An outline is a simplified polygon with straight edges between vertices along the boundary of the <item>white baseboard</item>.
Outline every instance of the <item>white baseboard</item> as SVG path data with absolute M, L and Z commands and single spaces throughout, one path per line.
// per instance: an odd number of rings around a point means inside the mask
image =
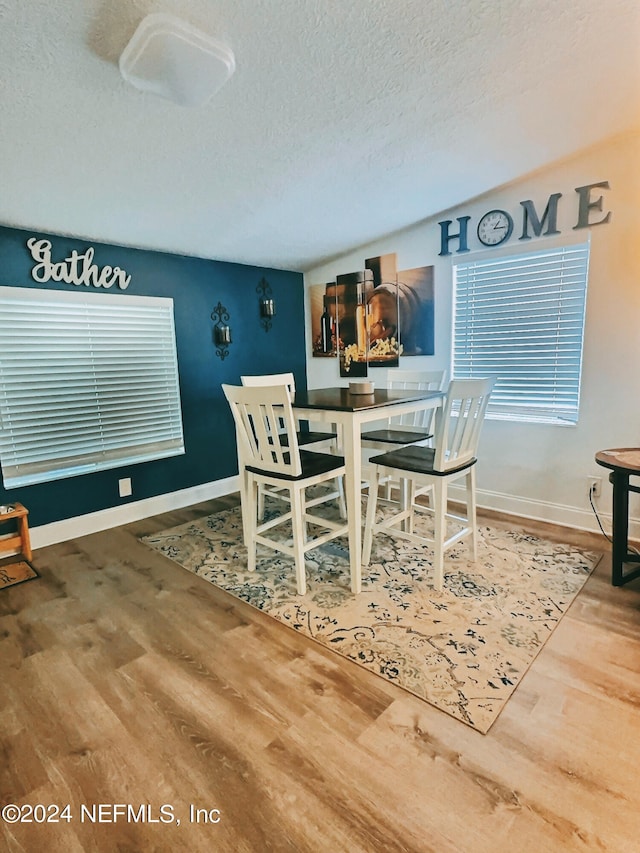
M 597 533 L 601 532 L 591 506 L 581 508 L 477 489 L 477 502 L 480 507 L 519 517 Z M 607 535 L 611 535 L 612 515 L 598 507 L 596 503 L 600 520 Z M 629 539 L 640 539 L 640 519 L 629 517 Z M 464 491 L 461 486 L 452 486 L 449 491 L 453 499 L 463 499 Z
M 30 529 L 33 549 L 65 541 L 180 508 L 233 493 L 239 490 L 238 476 L 234 476 L 176 492 L 166 494 L 93 513 L 40 526 Z M 540 521 L 592 532 L 600 532 L 596 519 L 590 507 L 584 509 L 482 490 L 477 490 L 477 506 L 517 517 Z M 640 540 L 640 519 L 629 518 L 629 539 Z M 607 533 L 611 532 L 611 513 L 599 510 L 600 519 Z M 463 499 L 463 489 L 454 485 L 450 490 L 452 499 Z
M 30 529 L 32 547 L 35 549 L 115 527 L 124 524 L 236 492 L 239 488 L 238 476 L 221 480 L 135 502 L 131 502 L 104 510 L 40 526 Z

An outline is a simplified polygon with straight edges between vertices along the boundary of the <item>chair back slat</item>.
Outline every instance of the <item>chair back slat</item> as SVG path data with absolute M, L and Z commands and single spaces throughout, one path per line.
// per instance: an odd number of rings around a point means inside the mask
M 442 472 L 459 467 L 475 458 L 490 395 L 496 379 L 492 377 L 484 379 L 454 380 L 450 382 L 444 406 L 436 414 L 434 469 Z
M 250 387 L 274 386 L 283 384 L 287 386 L 292 397 L 295 393 L 295 378 L 293 372 L 285 372 L 287 373 L 256 375 L 245 375 L 241 376 L 241 382 L 243 386 Z
M 265 471 L 297 477 L 302 473 L 299 449 L 289 389 L 284 383 L 268 386 L 239 386 L 221 385 L 230 405 L 236 426 L 236 436 L 243 463 Z
M 242 385 L 248 387 L 259 387 L 279 385 L 285 385 L 288 389 L 292 401 L 295 394 L 295 378 L 293 372 L 285 372 L 287 373 L 256 375 L 241 375 L 241 381 Z M 284 424 L 280 422 L 279 431 L 282 432 L 284 428 Z
M 445 370 L 422 371 L 399 369 L 392 369 L 387 372 L 387 385 L 388 389 L 428 391 L 439 391 L 444 389 L 446 374 Z M 415 412 L 389 418 L 389 425 L 430 430 L 435 409 L 431 407 L 419 410 Z

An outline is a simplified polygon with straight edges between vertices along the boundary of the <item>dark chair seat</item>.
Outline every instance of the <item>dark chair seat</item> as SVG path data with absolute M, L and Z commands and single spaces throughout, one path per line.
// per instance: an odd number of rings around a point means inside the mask
M 435 448 L 409 446 L 370 458 L 371 463 L 409 472 L 439 476 L 447 476 L 470 467 L 476 463 L 477 459 L 473 458 L 459 466 L 450 468 L 443 472 L 433 469 L 435 453 Z
M 362 440 L 391 444 L 404 445 L 426 440 L 432 438 L 433 434 L 426 429 L 416 428 L 387 428 L 374 430 L 368 432 L 362 433 Z
M 302 431 L 298 431 L 297 435 L 299 447 L 324 441 L 329 441 L 337 439 L 337 433 L 333 432 Z
M 300 431 L 296 433 L 299 448 L 312 444 L 318 443 L 322 441 L 330 441 L 336 439 L 337 435 L 334 433 L 328 433 L 305 431 Z M 281 434 L 280 439 L 281 446 L 289 446 L 288 436 Z
M 311 451 L 300 450 L 300 459 L 302 470 L 301 476 L 296 477 L 276 472 L 272 472 L 252 466 L 247 466 L 247 470 L 259 474 L 278 480 L 287 481 L 303 480 L 336 470 L 344 466 L 344 458 L 336 455 L 323 453 L 315 453 Z M 285 461 L 288 462 L 287 458 L 289 454 L 285 454 Z

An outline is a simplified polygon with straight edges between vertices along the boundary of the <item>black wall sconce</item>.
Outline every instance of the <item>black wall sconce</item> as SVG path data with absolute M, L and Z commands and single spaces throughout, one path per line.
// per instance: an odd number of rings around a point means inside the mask
M 265 278 L 262 278 L 255 291 L 260 295 L 259 301 L 260 309 L 261 324 L 265 330 L 265 333 L 269 331 L 272 325 L 272 318 L 276 315 L 275 303 L 271 288 Z
M 232 342 L 230 325 L 228 325 L 230 316 L 227 310 L 219 301 L 211 314 L 211 318 L 214 322 L 213 335 L 213 339 L 216 346 L 216 354 L 223 360 L 229 353 L 228 347 Z

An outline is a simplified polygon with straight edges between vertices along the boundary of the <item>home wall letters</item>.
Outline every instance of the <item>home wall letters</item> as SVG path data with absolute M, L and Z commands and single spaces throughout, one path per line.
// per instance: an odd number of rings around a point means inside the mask
M 539 217 L 533 201 L 529 199 L 520 202 L 522 210 L 522 230 L 518 240 L 528 240 L 535 236 L 560 234 L 557 224 L 558 203 L 563 194 L 558 192 L 549 196 L 543 215 Z M 610 210 L 599 219 L 594 218 L 595 212 L 603 210 L 603 195 L 593 196 L 592 191 L 596 189 L 609 189 L 609 181 L 603 181 L 575 188 L 578 198 L 577 222 L 572 230 L 576 230 L 610 222 Z M 507 210 L 490 210 L 480 218 L 477 231 L 480 242 L 487 246 L 496 246 L 504 244 L 511 236 L 514 230 L 514 219 Z M 452 255 L 449 244 L 454 240 L 458 240 L 457 254 L 470 251 L 468 244 L 468 226 L 471 216 L 461 216 L 456 219 L 460 230 L 456 233 L 450 233 L 449 228 L 453 223 L 453 219 L 440 221 L 440 256 Z M 485 236 L 487 225 L 495 229 L 495 237 L 489 241 Z

